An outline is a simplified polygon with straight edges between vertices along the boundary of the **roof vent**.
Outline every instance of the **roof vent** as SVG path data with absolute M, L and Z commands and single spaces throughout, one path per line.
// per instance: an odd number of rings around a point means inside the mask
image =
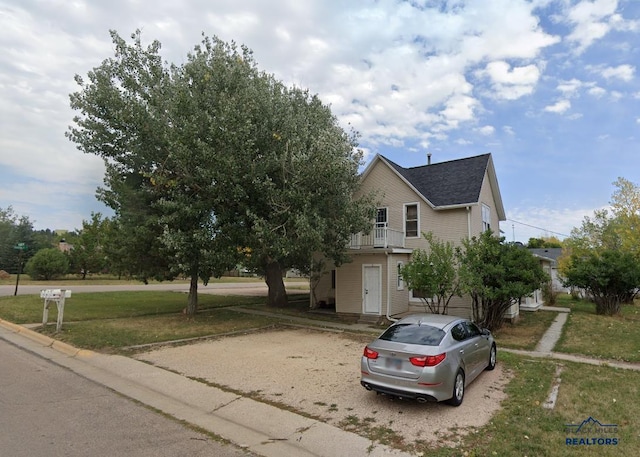
M 427 156 L 427 165 L 431 165 L 431 158 L 432 154 L 430 153 L 428 153 Z

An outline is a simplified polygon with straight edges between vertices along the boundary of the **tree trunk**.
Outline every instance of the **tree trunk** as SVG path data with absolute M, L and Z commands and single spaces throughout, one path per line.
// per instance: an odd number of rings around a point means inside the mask
M 288 303 L 286 292 L 283 279 L 281 267 L 277 261 L 274 261 L 267 264 L 266 271 L 266 283 L 268 287 L 268 297 L 267 306 L 286 307 Z
M 197 312 L 198 304 L 198 275 L 192 272 L 190 283 L 190 286 L 188 298 L 188 302 L 186 310 L 186 314 L 189 318 L 193 318 Z

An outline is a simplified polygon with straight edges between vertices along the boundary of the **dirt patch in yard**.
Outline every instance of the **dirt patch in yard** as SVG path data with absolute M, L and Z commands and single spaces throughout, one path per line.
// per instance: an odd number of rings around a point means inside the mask
M 166 347 L 137 355 L 138 358 L 192 377 L 199 378 L 271 401 L 287 405 L 293 410 L 302 411 L 333 425 L 351 430 L 387 444 L 406 447 L 423 443 L 433 445 L 454 445 L 460 436 L 487 423 L 499 408 L 501 402 L 505 397 L 504 388 L 511 376 L 498 364 L 495 370 L 481 374 L 467 389 L 463 404 L 457 408 L 442 404 L 395 400 L 367 391 L 360 386 L 360 359 L 364 345 L 371 341 L 372 337 L 303 329 L 282 329 L 241 335 L 176 347 Z

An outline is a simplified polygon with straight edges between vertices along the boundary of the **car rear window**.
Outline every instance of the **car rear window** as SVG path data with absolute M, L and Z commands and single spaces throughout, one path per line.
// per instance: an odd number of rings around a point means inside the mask
M 435 346 L 439 345 L 445 334 L 443 330 L 429 325 L 423 324 L 419 325 L 415 324 L 402 324 L 398 325 L 395 325 L 387 329 L 379 338 L 383 340 L 402 343 Z

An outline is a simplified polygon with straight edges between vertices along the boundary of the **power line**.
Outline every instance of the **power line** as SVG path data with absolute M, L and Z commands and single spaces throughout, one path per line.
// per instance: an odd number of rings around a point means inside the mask
M 508 221 L 522 225 L 544 231 L 544 232 L 565 237 L 570 237 L 570 235 L 565 234 L 557 232 L 544 228 L 521 222 L 511 219 L 507 219 L 507 221 Z

